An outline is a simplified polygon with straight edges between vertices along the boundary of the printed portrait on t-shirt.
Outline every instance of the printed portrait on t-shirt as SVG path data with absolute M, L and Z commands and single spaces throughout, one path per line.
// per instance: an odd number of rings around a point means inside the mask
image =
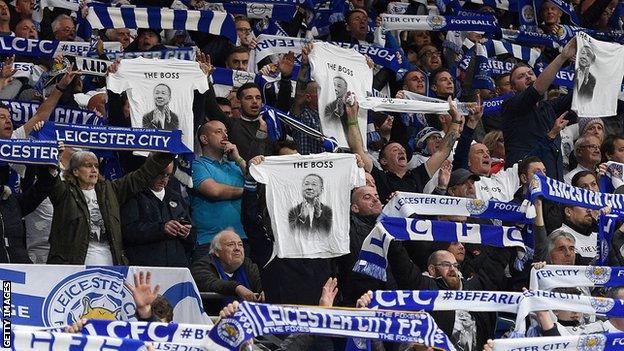
M 575 35 L 577 43 L 574 76 L 574 85 L 571 108 L 579 117 L 607 117 L 616 115 L 618 107 L 618 97 L 621 91 L 621 84 L 624 77 L 624 44 L 600 41 L 583 32 L 579 32 Z M 556 77 L 566 77 L 566 71 L 559 71 Z
M 590 102 L 592 100 L 596 83 L 596 78 L 591 72 L 591 68 L 596 59 L 596 56 L 591 47 L 588 45 L 580 48 L 579 53 L 579 57 L 577 58 L 578 64 L 575 74 L 575 87 L 577 91 L 577 95 L 580 103 Z
M 178 117 L 170 108 L 169 104 L 171 100 L 171 89 L 167 84 L 161 83 L 155 86 L 153 90 L 153 96 L 155 108 L 143 116 L 142 124 L 144 128 L 172 130 L 179 128 L 179 121 Z
M 301 187 L 303 201 L 298 204 L 291 209 L 288 214 L 288 218 L 291 229 L 299 229 L 303 232 L 315 230 L 324 233 L 329 233 L 332 226 L 332 209 L 328 206 L 322 203 L 320 197 L 324 190 L 322 177 L 317 174 L 308 174 L 303 180 Z

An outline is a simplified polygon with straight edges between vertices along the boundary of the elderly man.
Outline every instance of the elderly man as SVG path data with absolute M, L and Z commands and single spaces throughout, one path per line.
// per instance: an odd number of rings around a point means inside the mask
M 55 39 L 61 41 L 74 41 L 76 38 L 76 27 L 73 20 L 69 15 L 61 14 L 53 21 L 51 25 L 54 36 Z
M 171 163 L 151 181 L 149 188 L 142 191 L 126 202 L 122 208 L 122 232 L 125 251 L 131 265 L 146 266 L 188 267 L 192 250 L 195 243 L 195 235 L 192 231 L 188 206 L 180 194 L 168 187 L 169 180 L 173 172 L 173 163 Z
M 571 184 L 572 178 L 578 173 L 582 171 L 594 171 L 600 162 L 601 160 L 601 152 L 600 148 L 601 144 L 599 139 L 593 135 L 589 135 L 579 138 L 574 145 L 574 154 L 578 162 L 578 166 L 564 176 L 564 181 L 569 184 Z
M 199 290 L 203 292 L 214 292 L 228 296 L 236 296 L 241 299 L 247 301 L 263 301 L 261 282 L 258 268 L 250 259 L 245 257 L 245 252 L 241 238 L 233 230 L 225 230 L 218 233 L 214 238 L 210 246 L 210 254 L 204 257 L 193 264 L 191 271 Z
M 155 107 L 154 109 L 143 116 L 142 122 L 143 128 L 157 129 L 174 130 L 179 128 L 179 118 L 174 112 L 170 110 L 169 104 L 171 100 L 171 88 L 167 85 L 162 83 L 155 86 L 153 90 L 153 95 Z
M 291 230 L 296 228 L 305 231 L 318 231 L 322 233 L 329 233 L 332 225 L 332 209 L 320 201 L 320 197 L 323 191 L 323 178 L 316 174 L 309 174 L 302 180 L 302 193 L 304 200 L 289 211 L 288 217 Z
M 233 227 L 235 231 L 245 237 L 241 222 L 241 197 L 243 189 L 244 179 L 243 175 L 246 169 L 246 162 L 239 154 L 237 147 L 228 140 L 228 132 L 224 124 L 218 121 L 209 121 L 200 128 L 199 139 L 202 149 L 202 156 L 193 160 L 193 181 L 194 191 L 191 198 L 193 213 L 193 221 L 197 227 L 197 247 L 194 253 L 194 261 L 208 253 L 209 245 L 217 233 L 229 227 Z
M 350 238 L 350 253 L 338 258 L 338 275 L 339 289 L 342 293 L 343 300 L 340 305 L 347 306 L 353 306 L 359 297 L 368 290 L 388 290 L 395 289 L 396 285 L 392 276 L 388 268 L 388 281 L 384 282 L 359 273 L 354 272 L 353 268 L 357 261 L 359 256 L 360 250 L 365 239 L 376 224 L 376 220 L 382 210 L 382 206 L 375 188 L 368 186 L 363 186 L 353 190 L 351 198 L 350 230 L 349 234 Z
M 593 97 L 596 80 L 595 76 L 590 71 L 591 64 L 595 61 L 596 55 L 594 54 L 589 46 L 585 46 L 580 49 L 578 60 L 578 67 L 575 74 L 574 80 L 574 84 L 577 90 L 577 95 L 579 99 L 579 103 L 587 103 L 591 101 Z

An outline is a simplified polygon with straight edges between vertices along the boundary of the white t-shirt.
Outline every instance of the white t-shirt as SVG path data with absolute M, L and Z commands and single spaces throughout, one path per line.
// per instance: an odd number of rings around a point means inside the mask
M 624 46 L 619 44 L 600 41 L 590 37 L 584 33 L 577 33 L 577 47 L 575 67 L 575 83 L 571 108 L 580 117 L 606 117 L 616 115 L 618 97 L 620 92 L 622 79 L 624 75 Z
M 365 98 L 372 89 L 373 77 L 372 71 L 367 64 L 365 57 L 353 49 L 344 49 L 328 43 L 320 42 L 314 44 L 314 48 L 309 55 L 312 77 L 319 84 L 320 90 L 318 94 L 318 110 L 323 133 L 327 136 L 336 138 L 339 146 L 348 147 L 345 129 L 347 129 L 346 116 L 343 116 L 344 104 L 342 97 L 349 91 L 354 92 L 357 100 Z M 366 141 L 367 115 L 367 110 L 361 108 L 358 115 L 360 131 Z
M 477 199 L 485 200 L 494 199 L 504 202 L 508 202 L 512 200 L 516 191 L 520 188 L 520 183 L 518 175 L 518 164 L 514 164 L 514 166 L 504 170 L 502 170 L 495 174 L 489 177 L 481 176 L 479 181 L 474 183 L 476 196 Z
M 194 90 L 204 93 L 209 88 L 207 78 L 197 62 L 175 59 L 149 59 L 141 57 L 121 60 L 118 71 L 107 78 L 107 88 L 116 93 L 127 92 L 131 110 L 132 126 L 137 128 L 180 129 L 183 134 L 182 139 L 184 144 L 192 150 L 193 146 L 193 104 Z
M 589 235 L 584 235 L 576 231 L 565 224 L 561 224 L 563 225 L 558 229 L 564 231 L 573 235 L 575 239 L 575 249 L 578 254 L 584 257 L 592 259 L 597 256 L 598 243 L 597 234 L 598 233 L 594 232 Z
M 336 154 L 323 153 L 312 155 L 295 155 L 268 157 L 259 165 L 251 165 L 250 174 L 259 182 L 266 184 L 266 199 L 275 241 L 273 255 L 282 258 L 332 258 L 349 253 L 350 193 L 353 188 L 365 185 L 364 171 L 356 165 L 355 156 L 351 154 Z
M 89 239 L 89 245 L 85 261 L 85 265 L 113 265 L 113 260 L 112 255 L 108 241 L 108 237 L 103 218 L 100 211 L 95 189 L 88 190 L 82 190 L 86 200 L 90 215 L 89 222 L 91 229 Z

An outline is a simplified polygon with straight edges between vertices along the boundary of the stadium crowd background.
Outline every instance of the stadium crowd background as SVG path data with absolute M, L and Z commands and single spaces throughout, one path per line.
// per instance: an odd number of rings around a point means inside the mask
M 471 244 L 431 242 L 393 242 L 389 250 L 388 281 L 384 282 L 352 271 L 364 239 L 374 226 L 382 208 L 395 191 L 421 192 L 470 198 L 486 193 L 489 198 L 522 203 L 535 172 L 596 192 L 607 161 L 624 163 L 624 142 L 621 114 L 606 118 L 577 118 L 571 109 L 572 90 L 552 84 L 559 69 L 574 65 L 575 39 L 556 48 L 532 45 L 541 54 L 542 74 L 511 52 L 495 57 L 513 69 L 493 76 L 493 89 L 473 88 L 475 70 L 474 57 L 467 69 L 459 68 L 468 46 L 453 45 L 452 36 L 475 43 L 491 40 L 481 32 L 403 31 L 391 44 L 387 33 L 386 46 L 395 51 L 402 67 L 398 72 L 370 63 L 374 70 L 373 88 L 392 97 L 405 98 L 406 92 L 473 103 L 467 117 L 450 108 L 449 114 L 395 113 L 369 112 L 369 133 L 361 139 L 350 134 L 348 151 L 358 155 L 358 165 L 366 170 L 366 185 L 351 192 L 349 254 L 336 258 L 272 258 L 273 238 L 262 185 L 249 176 L 249 165 L 262 163 L 264 156 L 323 153 L 323 141 L 296 129 L 285 128 L 277 139 L 270 135 L 261 111 L 265 104 L 281 109 L 312 129 L 321 130 L 317 99 L 318 82 L 310 81 L 308 56 L 314 44 L 306 44 L 300 58 L 291 53 L 271 56 L 252 70 L 278 78 L 262 86 L 250 83 L 217 92 L 211 83 L 207 93 L 194 93 L 193 116 L 176 116 L 194 121 L 196 157 L 193 163 L 193 188 L 187 188 L 174 177 L 173 155 L 157 154 L 147 159 L 124 151 L 105 158 L 64 146 L 57 172 L 44 167 L 1 164 L 0 183 L 4 185 L 0 202 L 1 233 L 5 239 L 0 261 L 13 263 L 163 266 L 190 268 L 199 290 L 227 296 L 207 308 L 219 308 L 233 299 L 281 304 L 318 304 L 325 284 L 337 289 L 334 305 L 353 306 L 366 291 L 399 289 L 520 291 L 527 286 L 531 264 L 586 265 L 596 261 L 598 211 L 537 200 L 534 224 L 535 251 L 521 259 L 513 249 Z M 197 46 L 197 60 L 208 79 L 216 67 L 250 72 L 250 53 L 256 46 L 256 37 L 269 25 L 278 25 L 285 36 L 310 38 L 310 24 L 316 10 L 307 3 L 299 4 L 291 21 L 249 18 L 233 13 L 238 38 L 236 44 L 217 34 L 144 28 L 100 30 L 93 38 L 81 38 L 76 31 L 85 9 L 44 8 L 41 21 L 34 21 L 35 0 L 16 0 L 10 4 L 0 0 L 0 35 L 34 39 L 97 42 L 92 56 L 106 59 L 101 42 L 119 42 L 125 52 L 145 52 Z M 25 138 L 47 120 L 56 105 L 93 110 L 106 125 L 130 127 L 129 96 L 106 90 L 106 79 L 78 72 L 70 57 L 50 59 L 5 55 L 0 77 L 0 99 L 42 102 L 38 112 L 18 129 L 11 107 L 0 107 L 0 139 Z M 317 35 L 314 40 L 375 45 L 374 30 L 390 3 L 380 0 L 332 1 L 337 10 L 324 35 Z M 503 315 L 450 311 L 431 314 L 460 350 L 480 349 L 490 339 L 506 332 Z M 585 28 L 616 33 L 621 29 L 619 1 L 585 0 L 569 3 Z M 537 32 L 552 36 L 553 42 L 571 25 L 570 16 L 549 0 L 536 7 Z M 624 331 L 624 321 L 615 318 L 596 326 L 594 320 L 577 312 L 555 311 L 559 326 L 580 329 L 592 324 L 591 332 Z M 519 29 L 519 11 L 512 7 L 474 1 L 463 4 L 464 10 L 495 15 L 501 29 Z M 181 9 L 214 9 L 204 1 L 158 1 L 124 0 L 111 5 L 159 6 Z M 404 14 L 425 15 L 452 13 L 452 7 L 424 1 L 407 1 Z M 30 78 L 18 75 L 12 67 L 29 62 L 51 82 L 45 90 Z M 286 349 L 340 350 L 341 341 L 320 337 Z M 618 230 L 613 237 L 610 265 L 622 265 L 623 234 Z M 535 335 L 557 335 L 558 330 L 548 315 L 539 315 Z M 567 292 L 624 298 L 624 287 L 593 291 L 571 288 Z M 511 93 L 500 110 L 486 115 L 481 102 Z M 501 221 L 466 218 L 449 213 L 438 220 L 501 225 Z M 352 128 L 357 128 L 357 105 L 343 103 L 342 112 Z M 113 63 L 108 71 L 114 73 L 122 63 Z

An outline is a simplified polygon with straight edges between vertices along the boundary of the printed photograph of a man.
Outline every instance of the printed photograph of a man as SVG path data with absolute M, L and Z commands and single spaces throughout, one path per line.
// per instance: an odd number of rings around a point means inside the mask
M 320 202 L 320 197 L 324 189 L 323 184 L 323 180 L 318 174 L 309 174 L 303 179 L 302 186 L 302 193 L 304 200 L 290 210 L 288 216 L 291 229 L 300 229 L 303 231 L 317 230 L 323 232 L 330 232 L 332 225 L 332 208 Z
M 588 102 L 592 100 L 596 82 L 596 78 L 590 71 L 591 65 L 595 62 L 596 57 L 590 46 L 584 46 L 579 50 L 578 67 L 575 73 L 575 87 L 577 90 L 577 95 L 579 102 L 584 103 Z
M 154 103 L 156 108 L 143 116 L 143 128 L 171 130 L 179 129 L 179 120 L 176 114 L 170 110 L 169 105 L 171 98 L 171 88 L 167 85 L 162 83 L 155 86 L 153 91 Z

